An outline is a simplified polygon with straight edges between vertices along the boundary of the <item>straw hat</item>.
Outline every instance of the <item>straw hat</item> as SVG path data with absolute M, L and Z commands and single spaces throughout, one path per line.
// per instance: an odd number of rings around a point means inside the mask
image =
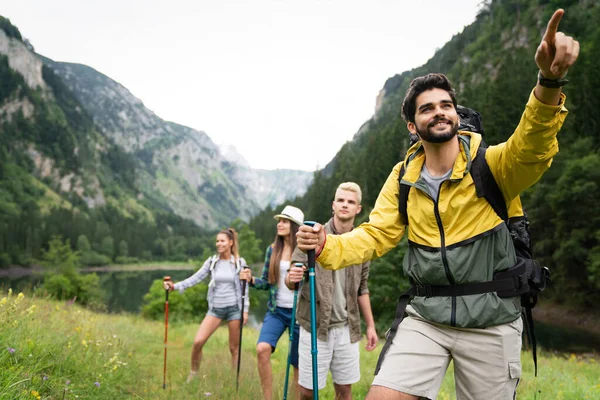
M 278 220 L 282 218 L 289 220 L 299 225 L 302 225 L 304 220 L 304 214 L 299 208 L 289 205 L 284 208 L 280 214 L 274 216 L 275 219 Z

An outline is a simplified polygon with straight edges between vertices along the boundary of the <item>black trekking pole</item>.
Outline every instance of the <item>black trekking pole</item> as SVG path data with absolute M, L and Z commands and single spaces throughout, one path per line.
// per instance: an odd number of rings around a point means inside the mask
M 310 311 L 311 319 L 310 323 L 311 333 L 311 343 L 312 365 L 313 395 L 313 400 L 318 400 L 319 396 L 318 377 L 318 367 L 317 356 L 318 350 L 317 346 L 316 329 L 317 322 L 316 319 L 316 305 L 315 282 L 315 250 L 307 250 L 310 293 Z M 312 227 L 317 223 L 313 221 L 305 221 L 304 224 Z
M 246 287 L 247 281 L 244 279 L 242 282 L 242 301 L 241 308 L 240 329 L 239 338 L 238 357 L 237 364 L 236 387 L 236 393 L 239 388 L 239 378 L 241 362 L 242 344 L 242 338 L 244 322 L 244 307 L 245 303 Z M 244 269 L 248 268 L 247 266 L 243 266 Z
M 169 289 L 165 288 L 165 323 L 164 346 L 164 354 L 163 377 L 163 389 L 166 389 L 166 381 L 167 359 L 167 354 L 168 332 L 168 323 L 169 303 L 168 299 L 169 295 Z M 163 280 L 163 287 L 168 282 L 170 283 L 171 280 L 169 276 L 166 276 Z
M 286 370 L 285 380 L 284 387 L 283 400 L 287 400 L 288 385 L 289 379 L 289 373 L 291 362 L 291 356 L 294 337 L 294 330 L 296 322 L 296 314 L 297 300 L 298 294 L 301 289 L 303 280 L 299 282 L 295 283 L 294 295 L 292 312 L 290 326 L 289 343 Z M 301 267 L 304 265 L 301 263 L 296 263 L 295 266 L 297 267 Z

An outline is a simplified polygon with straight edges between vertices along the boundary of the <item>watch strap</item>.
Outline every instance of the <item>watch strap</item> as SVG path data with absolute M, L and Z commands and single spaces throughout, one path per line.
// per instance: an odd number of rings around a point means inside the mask
M 540 70 L 538 73 L 538 81 L 539 85 L 548 88 L 555 88 L 553 89 L 559 88 L 569 83 L 569 80 L 563 78 L 555 79 L 551 79 L 545 78 L 542 74 Z

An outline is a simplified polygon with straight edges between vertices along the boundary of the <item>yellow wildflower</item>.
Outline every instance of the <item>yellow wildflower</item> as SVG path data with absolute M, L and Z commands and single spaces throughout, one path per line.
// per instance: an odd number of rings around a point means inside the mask
M 34 390 L 32 390 L 31 393 L 31 395 L 37 399 L 40 399 L 41 397 L 38 391 Z
M 3 305 L 7 303 L 7 297 L 3 297 L 0 301 L 0 305 Z
M 86 340 L 82 340 L 81 343 L 83 346 L 87 348 L 88 344 L 87 346 L 87 342 Z
M 24 298 L 24 294 L 21 292 L 20 292 L 17 297 L 19 299 L 20 299 Z

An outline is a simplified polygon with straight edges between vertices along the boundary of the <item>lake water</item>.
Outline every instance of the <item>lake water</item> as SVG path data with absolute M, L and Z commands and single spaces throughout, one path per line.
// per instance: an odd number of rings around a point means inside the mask
M 108 312 L 115 313 L 125 312 L 130 313 L 140 313 L 144 295 L 148 292 L 150 287 L 155 280 L 161 280 L 166 276 L 170 276 L 173 282 L 177 282 L 190 276 L 197 270 L 187 269 L 185 270 L 160 270 L 128 271 L 94 271 L 99 277 L 102 288 L 106 294 L 106 303 Z M 0 288 L 4 291 L 11 287 L 14 292 L 30 292 L 42 283 L 43 275 L 37 274 L 25 274 L 18 276 L 6 276 L 0 275 Z M 253 290 L 251 296 L 259 298 L 259 305 L 251 308 L 249 316 L 249 325 L 256 328 L 260 326 L 267 310 L 266 304 L 269 292 Z M 198 323 L 202 319 L 199 315 Z
M 139 313 L 143 302 L 143 297 L 148 291 L 153 281 L 168 275 L 176 282 L 186 278 L 196 271 L 189 270 L 157 270 L 96 272 L 100 278 L 101 285 L 107 295 L 107 304 L 109 312 Z M 562 352 L 577 353 L 596 351 L 600 353 L 600 337 L 576 328 L 575 327 L 567 329 L 546 324 L 537 321 L 535 326 L 538 345 L 547 350 L 554 350 Z M 10 287 L 16 292 L 23 291 L 30 292 L 37 286 L 41 284 L 42 275 L 36 274 L 17 276 L 12 277 L 0 275 L 0 290 L 5 291 Z M 260 305 L 251 308 L 249 325 L 255 328 L 259 327 L 267 310 L 266 305 L 269 292 L 253 290 L 251 295 L 259 298 Z M 389 307 L 396 307 L 391 303 Z

